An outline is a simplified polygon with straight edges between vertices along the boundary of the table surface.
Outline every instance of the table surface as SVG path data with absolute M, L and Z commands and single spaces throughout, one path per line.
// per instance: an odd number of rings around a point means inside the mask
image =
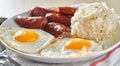
M 53 7 L 58 6 L 69 5 L 78 4 L 82 2 L 99 2 L 97 1 L 103 2 L 103 1 L 107 2 L 108 6 L 115 8 L 115 12 L 116 10 L 117 14 L 120 14 L 119 10 L 120 12 L 120 9 L 119 0 L 0 0 L 0 17 L 5 17 L 9 18 L 17 14 L 27 11 L 31 8 L 35 6 L 48 7 Z

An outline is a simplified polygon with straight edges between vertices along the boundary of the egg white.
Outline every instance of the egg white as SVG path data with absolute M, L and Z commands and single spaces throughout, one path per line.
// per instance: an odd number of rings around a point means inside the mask
M 32 42 L 20 42 L 14 39 L 13 37 L 16 32 L 22 30 L 26 29 L 25 28 L 13 27 L 3 27 L 5 28 L 0 28 L 0 38 L 2 42 L 5 42 L 3 43 L 9 46 L 14 49 L 27 53 L 37 53 L 43 49 L 45 47 L 50 44 L 50 43 L 54 38 L 54 36 L 42 30 L 38 29 L 30 29 L 36 32 L 39 36 L 38 39 Z
M 91 40 L 87 40 L 90 42 L 91 46 L 88 50 L 86 47 L 84 47 L 80 50 L 68 50 L 64 49 L 64 46 L 66 42 L 71 40 L 71 38 L 65 38 L 57 41 L 53 44 L 47 47 L 41 51 L 41 56 L 46 57 L 75 57 L 79 56 L 88 55 L 102 51 L 103 51 L 102 45 L 99 44 Z

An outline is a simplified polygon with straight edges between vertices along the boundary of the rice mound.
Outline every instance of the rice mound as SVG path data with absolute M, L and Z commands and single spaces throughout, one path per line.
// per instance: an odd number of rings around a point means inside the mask
M 105 5 L 107 4 L 103 2 L 99 3 L 96 3 L 88 4 L 84 6 L 78 8 L 78 9 L 75 13 L 71 20 L 71 36 L 74 37 L 83 38 L 97 41 L 98 42 L 105 40 L 109 38 L 111 38 L 116 35 L 119 21 L 118 17 L 114 11 L 114 10 L 112 7 L 111 9 L 107 7 L 109 6 Z

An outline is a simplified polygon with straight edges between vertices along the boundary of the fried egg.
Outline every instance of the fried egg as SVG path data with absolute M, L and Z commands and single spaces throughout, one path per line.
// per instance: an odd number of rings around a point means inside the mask
M 97 43 L 92 40 L 88 40 L 79 38 L 65 38 L 57 41 L 53 44 L 48 47 L 47 47 L 41 51 L 41 56 L 46 57 L 58 57 L 56 58 L 61 57 L 76 57 L 86 55 L 88 55 L 102 51 L 103 51 L 103 49 L 102 45 L 101 45 Z
M 4 28 L 0 28 L 0 38 L 2 42 L 5 42 L 3 43 L 10 47 L 17 50 L 27 53 L 37 53 L 43 49 L 45 47 L 51 43 L 54 38 L 54 36 L 40 29 L 28 29 L 17 27 L 2 27 Z

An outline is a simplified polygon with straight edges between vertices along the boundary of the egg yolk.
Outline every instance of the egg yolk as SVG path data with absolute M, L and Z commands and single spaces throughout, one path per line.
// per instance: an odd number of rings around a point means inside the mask
M 14 39 L 20 42 L 32 42 L 36 40 L 37 40 L 38 36 L 38 34 L 32 30 L 22 30 L 17 32 L 16 32 L 14 36 Z
M 65 44 L 64 48 L 67 49 L 79 50 L 83 48 L 85 46 L 87 49 L 91 47 L 91 45 L 89 41 L 85 39 L 75 38 L 77 39 L 72 39 Z

